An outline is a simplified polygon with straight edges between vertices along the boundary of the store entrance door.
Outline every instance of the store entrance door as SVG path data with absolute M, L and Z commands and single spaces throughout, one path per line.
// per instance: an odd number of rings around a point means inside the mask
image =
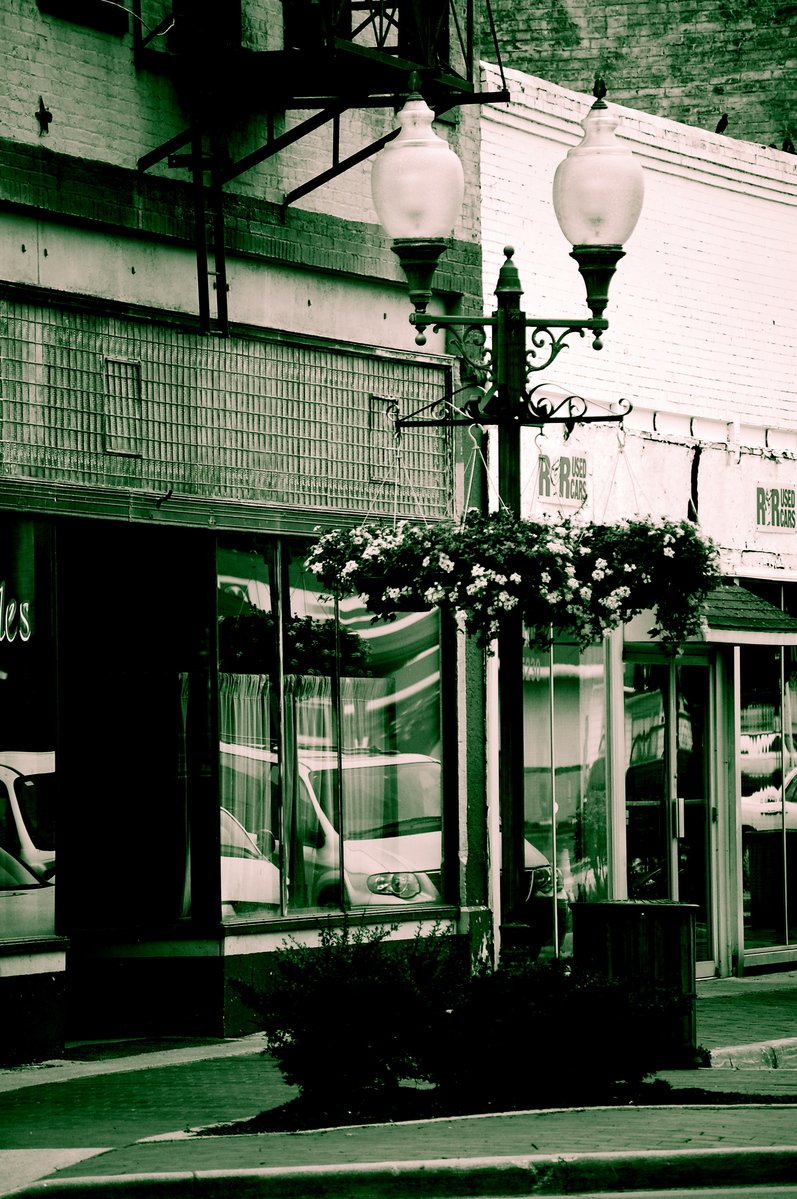
M 713 798 L 710 663 L 705 657 L 670 659 L 628 653 L 624 668 L 625 719 L 627 763 L 625 780 L 626 808 L 627 885 L 629 899 L 667 899 L 696 904 L 697 976 L 714 975 L 715 939 L 713 862 L 715 802 Z

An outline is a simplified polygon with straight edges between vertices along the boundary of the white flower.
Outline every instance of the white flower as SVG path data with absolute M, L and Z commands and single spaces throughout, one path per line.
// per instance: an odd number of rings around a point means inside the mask
M 504 590 L 500 592 L 497 598 L 502 607 L 509 610 L 517 606 L 518 601 L 517 597 L 511 595 Z
M 431 605 L 435 605 L 441 601 L 445 595 L 444 589 L 439 586 L 434 586 L 427 589 L 424 593 L 424 600 Z

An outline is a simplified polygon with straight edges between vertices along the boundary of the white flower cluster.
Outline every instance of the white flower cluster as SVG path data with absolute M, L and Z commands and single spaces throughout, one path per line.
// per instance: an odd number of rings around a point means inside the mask
M 485 516 L 472 512 L 459 527 L 400 522 L 394 526 L 369 526 L 323 534 L 312 549 L 305 566 L 335 595 L 359 590 L 375 613 L 390 615 L 398 607 L 446 605 L 481 641 L 494 637 L 507 613 L 521 609 L 526 627 L 547 637 L 550 625 L 578 630 L 581 637 L 597 638 L 645 607 L 656 607 L 664 638 L 674 641 L 698 627 L 700 598 L 719 578 L 714 550 L 689 523 L 640 519 L 609 525 L 574 525 L 566 521 L 548 522 L 517 521 L 504 512 Z M 687 581 L 677 592 L 661 584 L 675 558 Z

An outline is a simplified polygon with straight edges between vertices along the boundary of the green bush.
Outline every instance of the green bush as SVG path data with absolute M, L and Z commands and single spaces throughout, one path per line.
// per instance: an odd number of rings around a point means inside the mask
M 428 1072 L 446 1106 L 469 1110 L 504 1110 L 610 1102 L 624 1088 L 633 1087 L 656 1067 L 655 1017 L 665 996 L 655 993 L 632 993 L 627 987 L 582 973 L 562 959 L 543 963 L 521 962 L 473 978 L 463 999 L 444 1015 L 432 1041 L 434 1062 Z
M 659 1064 L 656 1029 L 661 1023 L 662 1005 L 683 1002 L 677 995 L 638 991 L 586 974 L 564 959 L 537 964 L 521 952 L 497 970 L 471 974 L 464 941 L 440 929 L 407 941 L 388 940 L 393 927 L 366 928 L 348 923 L 323 929 L 319 946 L 311 949 L 290 941 L 274 955 L 270 991 L 259 999 L 262 1027 L 285 1080 L 299 1088 L 304 1105 L 316 1112 L 359 1117 L 413 1114 L 399 1085 L 404 1079 L 431 1084 L 425 1096 L 424 1115 L 608 1103 L 633 1097 L 633 1089 Z
M 468 971 L 461 941 L 436 926 L 431 935 L 418 934 L 410 941 L 388 941 L 391 926 L 367 929 L 347 922 L 337 928 L 331 924 L 322 929 L 319 947 L 305 947 L 291 941 L 274 955 L 270 992 L 259 1001 L 263 1032 L 286 1081 L 299 1087 L 303 1099 L 325 1110 L 364 1110 L 376 1099 L 396 1090 L 401 1079 L 425 1078 L 430 1056 L 429 1041 L 439 1027 L 444 1006 L 450 1007 L 464 987 Z

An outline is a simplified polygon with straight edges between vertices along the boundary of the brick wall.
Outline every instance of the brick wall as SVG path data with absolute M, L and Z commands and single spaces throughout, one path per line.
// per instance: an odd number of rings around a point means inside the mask
M 5 140 L 0 202 L 26 202 L 69 215 L 78 208 L 81 215 L 146 231 L 159 224 L 171 233 L 191 238 L 192 205 L 187 169 L 170 169 L 165 161 L 152 166 L 143 178 L 135 173 L 138 160 L 187 128 L 188 116 L 181 87 L 159 70 L 136 62 L 132 32 L 112 34 L 41 11 L 32 0 L 0 0 L 0 46 L 4 99 L 0 111 L 0 138 Z M 327 268 L 398 280 L 400 275 L 376 222 L 370 195 L 370 159 L 283 210 L 284 196 L 332 165 L 332 125 L 327 125 L 232 180 L 224 190 L 232 199 L 231 233 L 251 250 L 304 263 L 325 240 Z M 455 236 L 464 243 L 478 243 L 478 113 L 472 106 L 443 131 L 462 157 L 469 180 L 468 200 Z M 232 91 L 223 106 L 223 138 L 233 163 L 261 147 L 267 139 L 267 114 L 261 104 L 240 101 Z M 341 159 L 373 142 L 396 125 L 392 109 L 353 109 L 341 116 L 338 153 Z M 274 0 L 252 0 L 244 9 L 244 35 L 251 48 L 271 50 L 277 11 Z M 276 135 L 309 117 L 308 111 L 272 114 Z M 456 277 L 456 251 L 440 281 L 442 289 L 469 290 Z M 154 0 L 143 5 L 148 25 L 155 25 L 169 6 Z M 312 215 L 355 224 L 354 232 L 334 222 L 322 235 Z M 52 117 L 44 133 L 36 116 L 41 102 Z M 472 277 L 476 256 L 465 253 Z
M 571 391 L 609 404 L 624 397 L 662 423 L 667 414 L 724 422 L 728 436 L 739 437 L 729 426 L 751 426 L 748 436 L 775 445 L 764 429 L 797 430 L 797 398 L 793 366 L 797 345 L 797 157 L 620 108 L 620 134 L 643 164 L 646 194 L 641 217 L 612 283 L 606 316 L 610 323 L 603 350 L 596 354 L 586 341 L 575 340 L 543 377 Z M 486 107 L 483 124 L 483 163 L 485 292 L 493 289 L 505 244 L 515 244 L 527 313 L 562 317 L 587 315 L 584 286 L 554 216 L 550 191 L 556 166 L 581 136 L 580 122 L 590 107 L 590 97 L 576 95 L 529 76 L 509 72 L 512 103 Z
M 604 77 L 614 102 L 714 132 L 722 113 L 728 113 L 727 137 L 782 147 L 785 138 L 797 142 L 797 6 L 778 0 L 745 0 L 733 6 L 725 0 L 700 3 L 696 0 L 605 0 L 558 0 L 536 5 L 528 0 L 491 0 L 504 64 L 576 91 L 589 92 L 596 74 Z M 484 42 L 483 53 L 492 60 L 491 48 Z

